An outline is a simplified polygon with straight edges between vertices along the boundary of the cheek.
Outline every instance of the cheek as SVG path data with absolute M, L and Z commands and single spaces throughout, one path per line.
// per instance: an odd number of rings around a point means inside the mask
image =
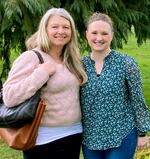
M 108 41 L 112 41 L 112 36 L 110 35 L 106 36 L 105 35 L 105 40 Z
M 68 32 L 68 36 L 71 40 L 72 35 L 73 36 L 71 31 Z
M 89 43 L 90 42 L 91 42 L 95 40 L 97 38 L 95 36 L 91 35 L 87 35 L 86 37 Z
M 90 37 L 87 37 L 87 41 L 89 46 L 93 46 L 92 45 L 94 41 L 94 39 Z
M 47 34 L 49 38 L 52 37 L 52 32 L 51 31 L 47 31 Z

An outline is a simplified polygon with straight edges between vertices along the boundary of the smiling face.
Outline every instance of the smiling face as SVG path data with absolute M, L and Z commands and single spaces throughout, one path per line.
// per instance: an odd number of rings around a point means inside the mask
M 62 47 L 70 41 L 71 37 L 71 26 L 69 21 L 63 17 L 57 15 L 53 15 L 52 18 L 51 16 L 48 22 L 47 29 L 47 33 L 51 43 L 52 48 L 53 47 Z
M 109 49 L 110 51 L 110 46 L 113 36 L 113 32 L 111 27 L 110 24 L 104 21 L 100 20 L 96 21 L 94 21 L 89 24 L 86 32 L 86 37 L 88 41 L 89 45 L 91 48 L 92 52 L 108 52 Z

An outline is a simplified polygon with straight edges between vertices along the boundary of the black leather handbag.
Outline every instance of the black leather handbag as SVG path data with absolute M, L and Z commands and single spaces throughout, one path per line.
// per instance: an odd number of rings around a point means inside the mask
M 1 88 L 0 97 L 0 127 L 3 128 L 10 128 L 21 127 L 30 122 L 32 122 L 35 116 L 38 105 L 38 104 L 40 101 L 40 89 L 29 99 L 18 105 L 13 107 L 6 107 L 4 103 L 3 104 L 2 95 L 2 90 Z M 34 50 L 33 51 L 35 52 L 39 59 L 40 63 L 43 63 L 44 61 L 41 55 L 38 51 Z

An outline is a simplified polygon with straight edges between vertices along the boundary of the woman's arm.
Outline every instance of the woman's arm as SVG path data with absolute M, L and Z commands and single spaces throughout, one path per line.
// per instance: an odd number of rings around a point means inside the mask
M 134 59 L 128 56 L 127 56 L 125 60 L 126 60 L 126 75 L 129 91 L 129 96 L 131 105 L 135 114 L 136 123 L 136 127 L 138 131 L 138 133 L 145 132 L 149 131 L 150 129 L 150 124 L 149 111 L 148 107 L 145 102 L 142 90 L 142 82 L 140 72 L 137 64 Z
M 43 67 L 39 67 L 39 60 L 36 54 L 32 51 L 26 51 L 17 58 L 13 64 L 13 65 L 9 73 L 8 79 L 6 81 L 3 86 L 3 97 L 4 103 L 8 106 L 14 106 L 20 103 L 21 103 L 32 96 L 36 91 L 44 85 L 49 78 L 49 72 L 44 69 Z

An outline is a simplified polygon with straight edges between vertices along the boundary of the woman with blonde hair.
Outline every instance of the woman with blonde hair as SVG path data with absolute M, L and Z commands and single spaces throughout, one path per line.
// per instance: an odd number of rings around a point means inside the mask
M 52 158 L 59 159 L 61 158 L 66 159 L 79 159 L 82 131 L 80 106 L 79 97 L 79 88 L 86 80 L 86 75 L 80 61 L 80 54 L 77 41 L 75 25 L 72 17 L 64 8 L 53 8 L 48 10 L 42 18 L 40 22 L 38 30 L 27 40 L 26 45 L 28 50 L 21 54 L 15 61 L 10 71 L 9 76 L 3 87 L 4 101 L 7 106 L 12 107 L 22 102 L 34 94 L 42 86 L 41 95 L 46 104 L 46 109 L 43 115 L 39 129 L 35 147 L 32 148 L 23 152 L 24 159 L 48 159 Z M 38 58 L 33 51 L 33 49 L 39 52 L 42 56 L 44 60 L 44 64 L 39 64 Z M 42 87 L 43 86 L 46 82 L 46 86 Z

